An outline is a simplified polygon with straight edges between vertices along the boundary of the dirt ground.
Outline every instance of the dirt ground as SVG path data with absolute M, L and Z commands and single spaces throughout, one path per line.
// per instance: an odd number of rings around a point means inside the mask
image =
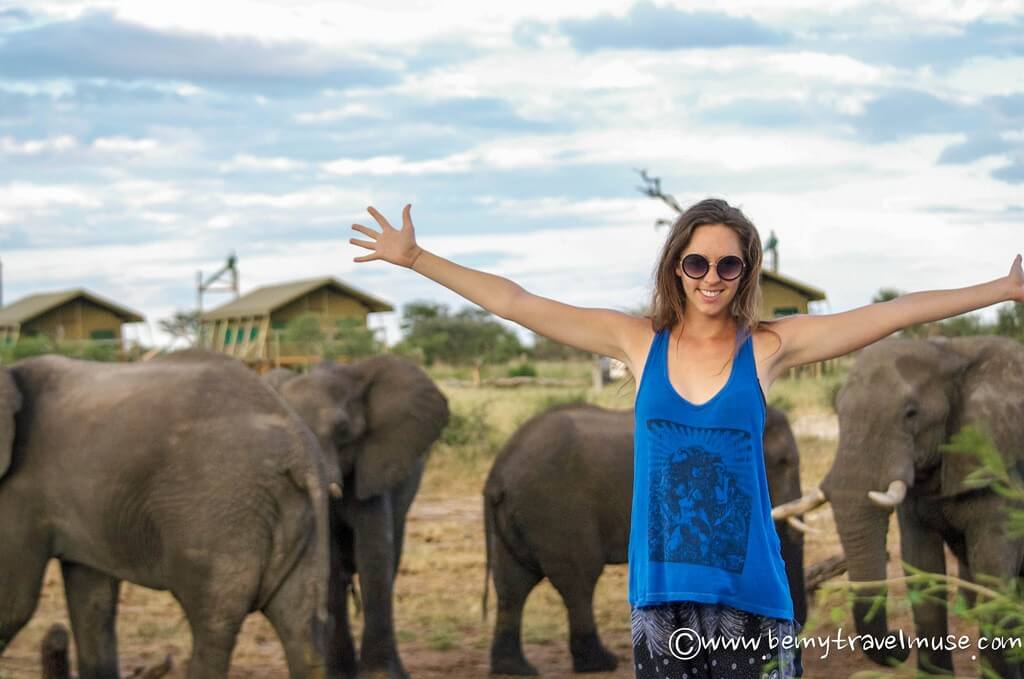
M 481 599 L 485 566 L 480 492 L 444 493 L 445 479 L 432 477 L 431 465 L 410 514 L 402 566 L 396 586 L 396 622 L 402 661 L 415 679 L 462 679 L 488 676 L 490 634 L 494 623 L 495 597 L 491 586 L 486 621 L 482 619 Z M 175 665 L 171 677 L 183 677 L 191 639 L 186 620 L 171 595 L 126 584 L 122 589 L 118 627 L 122 668 L 127 677 L 136 666 L 157 664 L 169 653 Z M 529 598 L 524 622 L 525 654 L 545 678 L 558 679 L 577 675 L 571 671 L 565 610 L 553 588 L 545 580 Z M 53 622 L 67 622 L 59 571 L 53 562 L 47 573 L 42 598 L 33 618 L 0 660 L 0 679 L 38 676 L 39 641 Z M 607 566 L 595 596 L 595 611 L 604 643 L 621 658 L 618 671 L 593 676 L 621 679 L 633 677 L 627 593 L 627 566 Z M 254 614 L 245 623 L 232 662 L 230 677 L 286 677 L 282 650 L 268 622 Z M 825 659 L 820 649 L 804 650 L 805 676 L 814 679 L 846 678 L 860 671 L 881 669 L 856 652 L 832 650 Z M 806 538 L 807 564 L 841 552 L 828 506 L 806 517 L 812 527 L 821 529 Z M 829 461 L 829 438 L 800 438 L 805 487 Z M 902 586 L 894 586 L 889 598 L 890 626 L 913 637 L 913 626 Z M 856 634 L 849 620 L 838 625 L 830 621 L 828 606 L 815 607 L 807 626 L 820 638 L 842 629 L 844 634 Z M 978 677 L 978 663 L 967 650 L 956 655 L 957 677 Z M 892 517 L 888 553 L 899 555 L 898 529 Z M 977 633 L 951 618 L 951 632 L 977 639 Z M 355 635 L 361 632 L 361 618 L 350 604 Z M 903 575 L 898 561 L 889 562 L 889 577 Z M 956 563 L 948 553 L 948 573 L 956 573 Z M 806 424 L 820 430 L 820 422 Z

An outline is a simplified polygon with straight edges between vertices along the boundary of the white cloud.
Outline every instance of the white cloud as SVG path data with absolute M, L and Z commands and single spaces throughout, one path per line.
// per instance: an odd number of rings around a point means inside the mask
M 329 186 L 316 186 L 303 190 L 278 194 L 260 193 L 229 193 L 222 196 L 222 204 L 232 207 L 269 207 L 283 209 L 328 207 L 346 205 L 361 205 L 364 201 L 364 194 L 344 190 Z
M 43 139 L 34 139 L 19 141 L 9 136 L 0 137 L 0 153 L 5 153 L 13 155 L 38 155 L 43 153 L 67 151 L 78 146 L 75 138 L 69 135 L 62 135 Z
M 367 175 L 384 176 L 398 174 L 439 174 L 469 171 L 475 167 L 473 153 L 458 153 L 446 157 L 424 161 L 406 161 L 400 156 L 381 156 L 364 159 L 340 159 L 323 164 L 323 169 L 332 174 L 350 176 Z
M 254 171 L 288 172 L 303 169 L 308 165 L 304 162 L 284 157 L 260 157 L 247 154 L 238 154 L 229 161 L 220 165 L 220 172 L 228 172 L 237 170 Z
M 184 194 L 182 189 L 173 183 L 145 180 L 126 180 L 115 182 L 112 186 L 113 193 L 117 196 L 117 200 L 131 207 L 140 207 L 179 202 Z
M 1024 92 L 1024 57 L 1010 58 L 975 57 L 970 59 L 947 74 L 942 75 L 942 85 L 947 88 L 974 96 L 1007 95 Z
M 226 229 L 233 227 L 238 223 L 238 219 L 232 215 L 219 214 L 207 220 L 206 224 L 209 228 L 217 230 Z
M 782 74 L 790 74 L 800 77 L 802 83 L 807 84 L 810 79 L 840 84 L 853 84 L 864 85 L 878 83 L 884 79 L 886 73 L 883 69 L 863 62 L 848 56 L 805 51 L 798 51 L 765 55 L 758 58 Z
M 72 185 L 45 185 L 23 182 L 15 182 L 0 186 L 0 204 L 9 209 L 46 209 L 58 206 L 76 206 L 84 208 L 98 208 L 102 203 L 100 199 L 96 197 L 96 191 L 82 186 Z
M 301 123 L 320 123 L 333 122 L 352 117 L 365 117 L 369 116 L 383 118 L 384 114 L 368 104 L 360 103 L 351 103 L 340 107 L 314 112 L 306 112 L 295 114 L 294 119 Z
M 98 138 L 91 144 L 92 148 L 98 151 L 108 153 L 141 154 L 156 150 L 159 146 L 157 140 L 148 138 L 136 139 L 124 137 L 105 137 Z

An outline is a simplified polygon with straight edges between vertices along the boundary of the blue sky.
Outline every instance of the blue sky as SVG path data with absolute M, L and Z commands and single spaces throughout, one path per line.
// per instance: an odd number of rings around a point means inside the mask
M 652 268 L 666 232 L 653 223 L 674 213 L 638 191 L 643 167 L 684 205 L 715 195 L 742 207 L 763 234 L 777 233 L 782 272 L 826 291 L 817 312 L 840 311 L 865 304 L 881 286 L 909 291 L 967 286 L 1005 275 L 1024 239 L 1024 2 L 930 0 L 885 6 L 878 2 L 789 0 L 720 2 L 516 2 L 506 7 L 464 2 L 135 2 L 40 2 L 0 4 L 0 245 L 5 303 L 35 291 L 85 286 L 146 314 L 150 325 L 128 331 L 145 342 L 164 341 L 156 321 L 194 304 L 196 271 L 213 272 L 232 250 L 239 256 L 242 288 L 331 274 L 395 305 L 426 298 L 461 308 L 461 298 L 419 275 L 381 262 L 353 263 L 365 251 L 349 243 L 352 222 L 375 225 L 364 209 L 372 204 L 397 224 L 408 201 L 421 245 L 452 260 L 511 278 L 533 292 L 578 305 L 633 309 L 649 298 Z M 398 339 L 398 313 L 370 316 L 391 343 Z

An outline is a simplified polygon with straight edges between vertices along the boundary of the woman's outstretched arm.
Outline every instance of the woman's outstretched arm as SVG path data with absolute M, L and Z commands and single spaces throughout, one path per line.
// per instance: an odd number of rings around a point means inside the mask
M 1006 301 L 1024 302 L 1024 274 L 1019 253 L 1013 261 L 1008 275 L 988 282 L 962 288 L 913 292 L 888 301 L 871 304 L 836 314 L 816 315 L 804 314 L 782 318 L 773 327 L 783 340 L 779 362 L 785 368 L 828 359 L 847 354 L 868 345 L 910 325 L 940 320 Z
M 517 323 L 551 339 L 587 351 L 620 359 L 632 369 L 628 356 L 628 348 L 640 329 L 646 327 L 647 320 L 611 309 L 576 307 L 530 293 L 516 283 L 506 278 L 460 265 L 429 252 L 417 244 L 410 214 L 411 205 L 406 205 L 403 211 L 403 227 L 396 230 L 373 206 L 367 209 L 381 227 L 380 233 L 360 224 L 352 224 L 353 229 L 369 236 L 372 240 L 350 239 L 350 243 L 371 250 L 370 254 L 354 258 L 355 263 L 379 259 L 411 269 L 443 285 L 459 295 L 500 317 Z

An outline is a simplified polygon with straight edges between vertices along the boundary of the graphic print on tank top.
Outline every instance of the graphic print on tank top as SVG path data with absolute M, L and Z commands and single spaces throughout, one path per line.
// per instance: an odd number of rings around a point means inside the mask
M 650 450 L 649 561 L 684 562 L 717 568 L 736 573 L 742 572 L 745 562 L 753 501 L 750 474 L 743 471 L 750 468 L 753 449 L 750 433 L 739 429 L 698 427 L 665 419 L 648 419 L 646 424 L 651 444 Z

